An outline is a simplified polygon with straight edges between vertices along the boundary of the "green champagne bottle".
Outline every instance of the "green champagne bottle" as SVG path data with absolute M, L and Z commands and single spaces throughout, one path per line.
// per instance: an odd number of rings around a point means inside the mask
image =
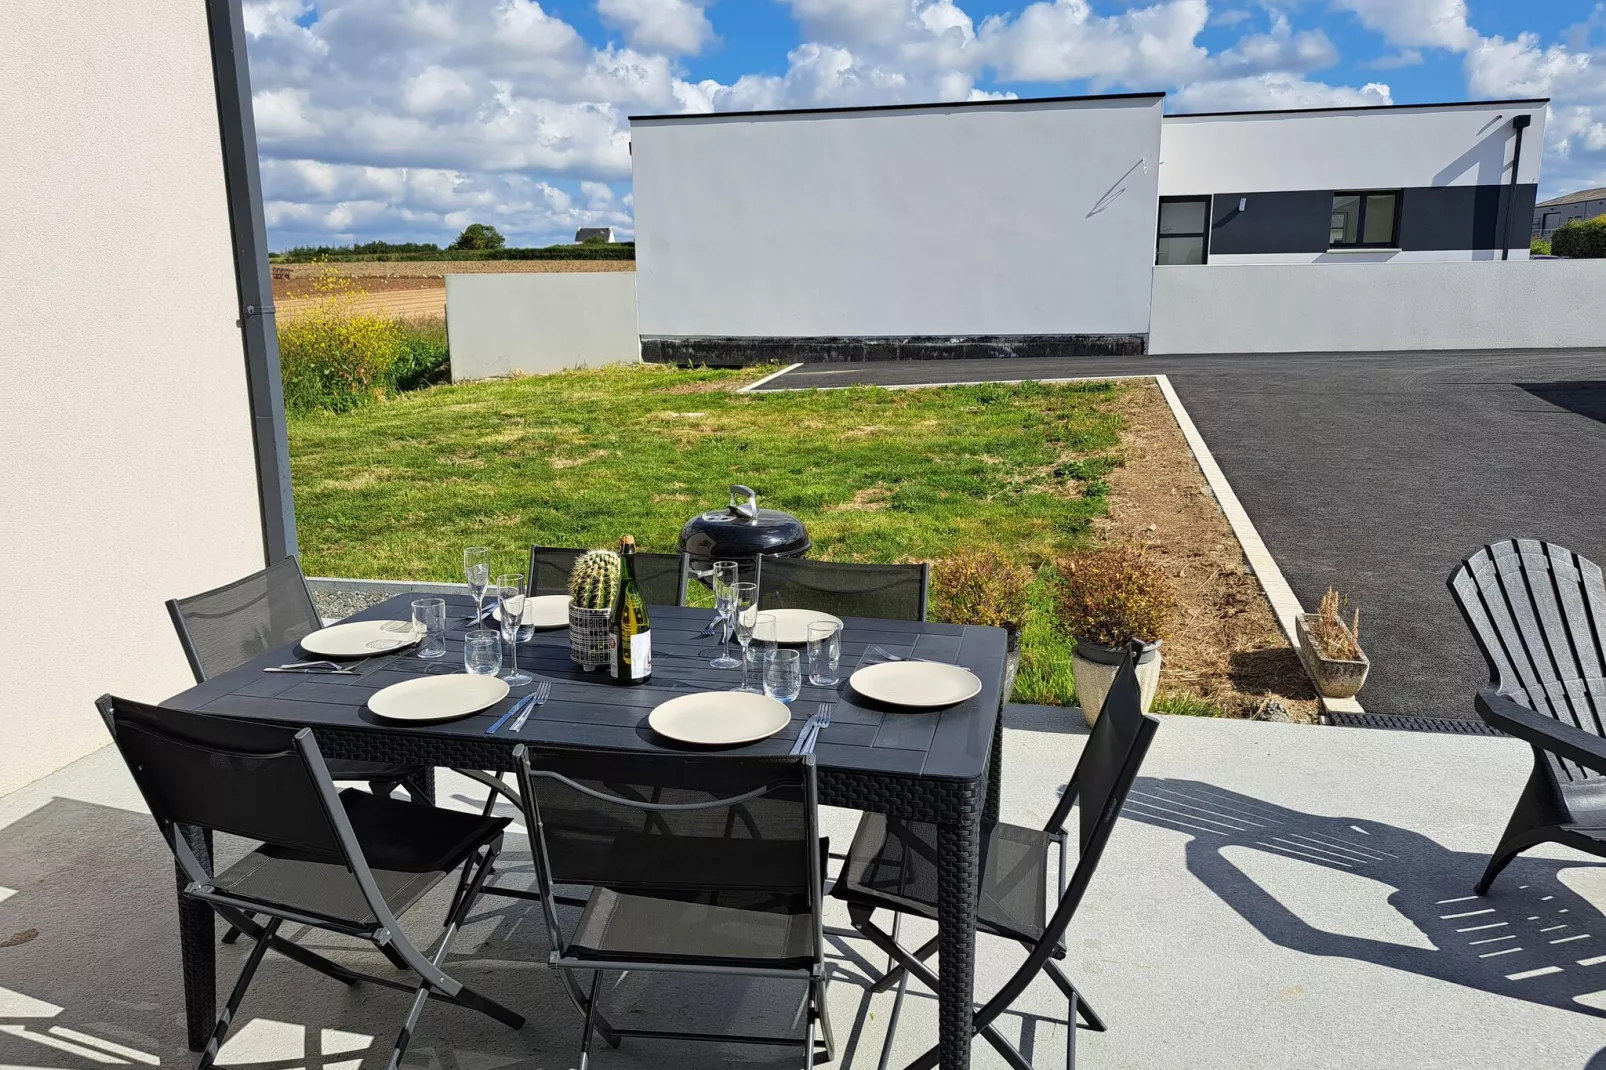
M 621 539 L 619 551 L 621 564 L 619 585 L 609 622 L 610 678 L 617 684 L 628 686 L 644 684 L 651 676 L 651 641 L 649 615 L 637 581 L 635 559 L 636 546 L 633 536 L 627 535 Z

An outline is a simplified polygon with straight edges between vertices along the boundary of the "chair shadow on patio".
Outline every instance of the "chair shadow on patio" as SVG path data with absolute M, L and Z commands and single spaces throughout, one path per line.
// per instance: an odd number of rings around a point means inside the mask
M 1190 835 L 1184 854 L 1189 871 L 1265 937 L 1280 946 L 1312 955 L 1345 957 L 1543 1005 L 1606 1018 L 1606 915 L 1561 880 L 1560 871 L 1602 867 L 1600 863 L 1521 856 L 1512 864 L 1486 898 L 1471 891 L 1487 860 L 1485 853 L 1452 851 L 1420 833 L 1375 821 L 1307 814 L 1195 780 L 1140 777 L 1127 801 L 1126 817 Z M 1375 890 L 1355 878 L 1387 886 L 1387 907 L 1380 909 Z M 1330 876 L 1312 880 L 1309 866 Z M 1491 849 L 1499 830 L 1488 830 Z

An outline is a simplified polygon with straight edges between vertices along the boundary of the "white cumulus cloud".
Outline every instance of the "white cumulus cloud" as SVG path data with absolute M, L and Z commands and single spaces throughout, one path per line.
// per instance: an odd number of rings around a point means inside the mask
M 606 23 L 624 29 L 631 47 L 651 51 L 656 50 L 671 55 L 697 54 L 714 36 L 713 28 L 706 15 L 702 4 L 688 0 L 597 0 L 597 11 Z

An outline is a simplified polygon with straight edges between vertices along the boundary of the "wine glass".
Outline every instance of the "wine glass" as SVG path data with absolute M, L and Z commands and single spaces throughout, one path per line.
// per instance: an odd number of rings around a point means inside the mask
M 471 594 L 475 599 L 475 607 L 474 622 L 479 622 L 483 612 L 483 600 L 491 579 L 490 568 L 490 549 L 486 547 L 471 547 L 463 550 L 463 564 L 465 579 Z
M 742 649 L 741 666 L 743 673 L 741 686 L 734 690 L 747 691 L 747 647 L 751 641 L 758 614 L 756 603 L 758 588 L 755 582 L 738 582 L 729 585 L 729 619 L 736 637 Z
M 758 664 L 761 685 L 767 653 L 777 649 L 777 623 L 773 614 L 760 612 L 755 615 L 749 631 L 748 643 L 743 652 L 743 690 L 748 690 L 746 686 L 747 664 L 749 657 Z M 750 689 L 756 692 L 762 692 L 762 686 Z
M 712 564 L 711 577 L 716 600 L 716 621 L 723 630 L 721 654 L 710 662 L 710 667 L 718 669 L 733 669 L 738 667 L 738 662 L 730 653 L 730 641 L 733 630 L 731 603 L 731 588 L 737 583 L 738 565 L 732 561 L 717 561 Z
M 801 690 L 802 678 L 801 656 L 799 650 L 778 648 L 767 652 L 764 657 L 764 695 L 788 705 L 796 699 Z
M 523 574 L 505 574 L 497 577 L 496 583 L 502 640 L 509 645 L 511 658 L 509 672 L 502 677 L 510 686 L 518 686 L 532 682 L 534 677 L 519 670 L 517 664 L 517 646 L 521 638 L 528 638 L 532 630 L 522 624 L 526 601 L 525 578 Z

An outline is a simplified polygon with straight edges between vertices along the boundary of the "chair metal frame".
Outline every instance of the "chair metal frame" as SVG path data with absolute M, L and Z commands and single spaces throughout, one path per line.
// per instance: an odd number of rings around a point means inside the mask
M 772 557 L 768 559 L 761 555 L 755 559 L 755 580 L 758 584 L 759 611 L 781 608 L 815 609 L 815 606 L 781 606 L 777 604 L 766 604 L 766 586 L 762 575 L 766 567 L 777 567 L 783 570 L 796 570 L 803 575 L 813 568 L 844 570 L 850 572 L 856 568 L 902 569 L 912 573 L 918 570 L 920 587 L 918 603 L 918 616 L 913 618 L 889 617 L 882 613 L 851 613 L 847 615 L 884 619 L 908 619 L 924 622 L 927 618 L 929 599 L 930 562 L 921 562 L 916 564 L 896 563 L 868 565 L 861 563 L 825 561 L 799 557 Z M 839 592 L 845 596 L 862 592 Z M 872 588 L 862 593 L 874 593 Z
M 573 561 L 588 551 L 574 548 L 532 545 L 529 558 L 529 570 L 527 581 L 532 595 L 567 594 L 569 589 L 566 581 L 561 587 L 538 584 L 537 579 L 540 574 L 540 561 L 543 555 L 553 558 L 568 558 L 569 566 L 563 569 L 566 576 L 572 568 Z M 639 551 L 635 554 L 638 562 L 646 560 L 665 565 L 677 563 L 676 598 L 671 602 L 661 602 L 647 596 L 647 604 L 685 605 L 690 575 L 690 555 L 686 553 L 667 554 Z
M 1043 830 L 1057 847 L 1059 902 L 1035 942 L 997 931 L 993 934 L 1016 940 L 1028 953 L 1026 961 L 973 1016 L 972 1031 L 986 1038 L 1010 1066 L 1018 1070 L 1033 1070 L 1030 1062 L 995 1028 L 994 1021 L 1010 1008 L 1039 972 L 1045 972 L 1068 1002 L 1067 1069 L 1075 1070 L 1077 1027 L 1102 1032 L 1108 1027 L 1054 960 L 1066 957 L 1064 935 L 1096 870 L 1106 844 L 1159 725 L 1159 718 L 1143 713 L 1134 663 L 1143 650 L 1134 644 L 1120 668 L 1080 761 Z M 873 922 L 874 905 L 854 899 L 839 880 L 835 895 L 847 901 L 851 925 L 896 963 L 872 984 L 872 993 L 899 986 L 891 1016 L 883 1059 L 891 1046 L 908 977 L 913 976 L 933 991 L 937 991 L 937 974 L 924 963 L 938 948 L 936 939 L 911 952 L 897 942 L 898 925 L 904 911 L 894 910 L 894 932 L 888 933 Z M 1078 805 L 1084 764 L 1095 751 L 1094 735 L 1122 730 L 1125 721 L 1131 732 L 1102 808 L 1073 869 L 1069 866 L 1067 820 L 1073 805 Z M 938 1064 L 938 1050 L 934 1046 L 905 1070 L 929 1070 Z M 993 931 L 984 923 L 979 932 Z
M 1537 540 L 1519 539 L 1491 543 L 1465 558 L 1445 582 L 1488 664 L 1490 681 L 1476 692 L 1473 706 L 1484 722 L 1531 745 L 1534 767 L 1475 891 L 1485 896 L 1502 870 L 1525 849 L 1552 841 L 1598 856 L 1606 856 L 1606 837 L 1599 820 L 1606 807 L 1606 652 L 1606 586 L 1600 566 L 1566 548 Z M 1574 806 L 1590 815 L 1579 821 Z
M 524 1017 L 458 981 L 440 968 L 502 846 L 502 833 L 475 849 L 463 863 L 465 876 L 471 872 L 466 893 L 455 902 L 434 955 L 427 956 L 409 940 L 380 891 L 310 728 L 295 731 L 292 742 L 314 785 L 322 811 L 338 844 L 341 859 L 376 921 L 365 926 L 252 898 L 244 898 L 219 890 L 176 822 L 163 813 L 159 803 L 146 792 L 134 762 L 125 751 L 124 757 L 163 836 L 188 882 L 180 895 L 206 904 L 225 920 L 255 942 L 223 1008 L 198 1065 L 198 1070 L 211 1068 L 259 965 L 270 948 L 290 959 L 350 986 L 363 981 L 415 994 L 390 1056 L 388 1070 L 397 1070 L 426 1002 L 432 998 L 480 1012 L 516 1030 L 524 1026 Z M 370 941 L 396 968 L 413 972 L 419 979 L 417 986 L 353 970 L 278 936 L 278 929 L 287 921 Z M 96 704 L 119 750 L 124 751 L 118 731 L 118 707 L 133 704 L 106 694 Z M 250 756 L 287 757 L 289 752 Z M 194 746 L 176 733 L 169 738 Z M 255 920 L 258 915 L 269 918 L 265 925 Z M 150 726 L 140 726 L 142 731 L 157 732 Z
M 672 963 L 645 958 L 638 961 L 574 958 L 567 954 L 569 943 L 557 918 L 556 903 L 571 902 L 555 895 L 553 871 L 535 779 L 549 779 L 602 802 L 654 814 L 735 808 L 795 782 L 771 784 L 736 796 L 699 803 L 666 803 L 625 797 L 593 789 L 554 770 L 532 768 L 529 748 L 521 744 L 512 753 L 536 870 L 538 894 L 551 943 L 548 965 L 557 970 L 567 993 L 584 1018 L 579 1070 L 587 1070 L 593 1034 L 600 1034 L 610 1047 L 617 1048 L 624 1038 L 668 1039 L 790 1047 L 797 1038 L 624 1028 L 610 1024 L 600 1011 L 600 982 L 604 971 L 681 973 L 799 980 L 807 982 L 807 1025 L 803 1042 L 807 1065 L 834 1060 L 835 1046 L 826 1003 L 827 974 L 824 958 L 822 853 L 812 847 L 819 843 L 817 782 L 813 755 L 798 756 L 794 761 L 803 768 L 808 894 L 813 921 L 814 960 L 807 969 Z M 575 972 L 590 972 L 592 977 L 588 992 L 575 980 Z M 789 765 L 786 759 L 766 758 L 766 764 Z

